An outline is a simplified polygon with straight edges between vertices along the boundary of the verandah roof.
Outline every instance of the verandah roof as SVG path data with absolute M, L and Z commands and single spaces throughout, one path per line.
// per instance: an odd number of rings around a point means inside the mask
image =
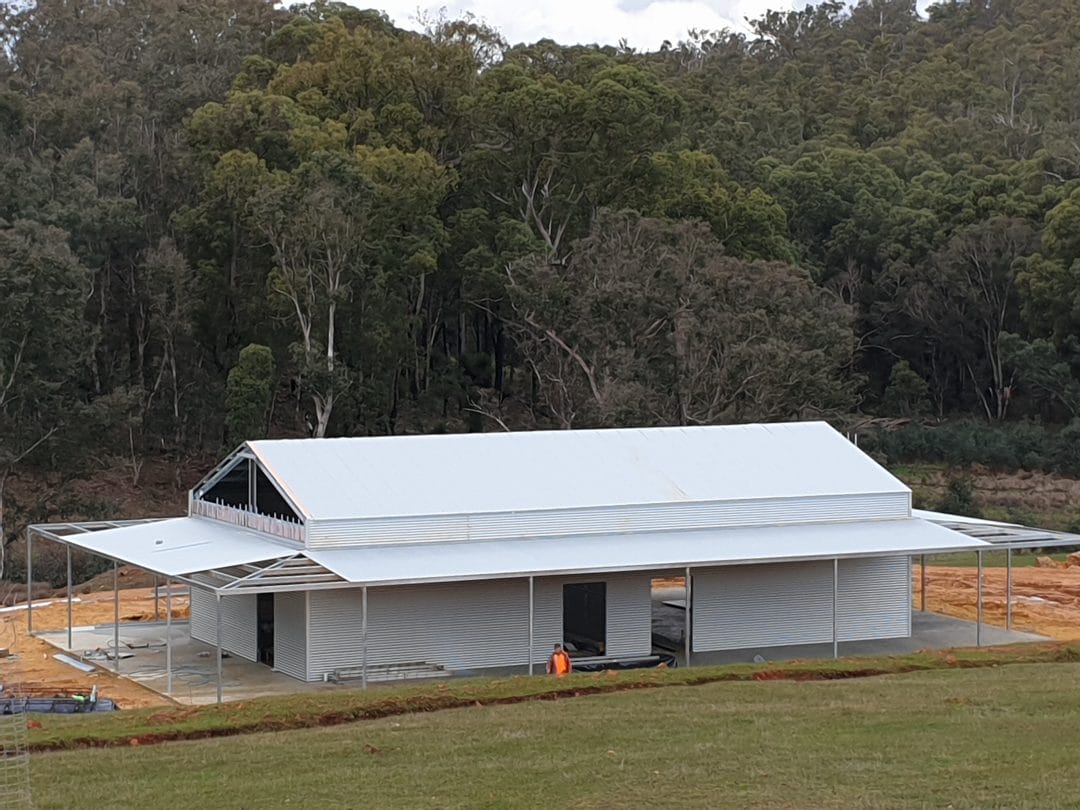
M 910 555 L 993 548 L 989 543 L 919 519 L 910 519 L 621 534 L 578 535 L 552 538 L 373 546 L 340 549 L 308 549 L 236 526 L 190 516 L 104 528 L 110 524 L 59 524 L 31 527 L 34 533 L 164 575 L 179 578 L 225 594 L 493 579 L 500 578 L 675 569 L 693 567 L 862 557 Z

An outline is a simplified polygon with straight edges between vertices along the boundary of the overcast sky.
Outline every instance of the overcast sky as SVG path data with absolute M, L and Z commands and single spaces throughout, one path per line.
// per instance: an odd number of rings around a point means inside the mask
M 616 44 L 624 37 L 631 46 L 640 49 L 655 49 L 666 39 L 674 43 L 684 38 L 689 29 L 717 30 L 724 28 L 746 32 L 745 18 L 756 18 L 769 9 L 790 10 L 795 0 L 441 0 L 371 0 L 370 5 L 385 11 L 400 28 L 423 28 L 416 22 L 420 12 L 435 16 L 443 7 L 450 18 L 469 12 L 496 28 L 512 43 L 531 42 L 544 38 L 551 38 L 563 44 L 589 43 Z M 365 7 L 363 0 L 351 0 L 356 6 Z

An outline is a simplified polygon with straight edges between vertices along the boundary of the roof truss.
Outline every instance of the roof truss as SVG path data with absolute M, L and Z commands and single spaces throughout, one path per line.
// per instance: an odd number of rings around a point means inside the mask
M 341 577 L 306 557 L 301 551 L 265 561 L 199 571 L 181 575 L 169 574 L 139 565 L 152 573 L 212 591 L 221 596 L 308 590 L 345 587 L 349 584 Z M 40 524 L 29 527 L 28 534 L 69 546 L 83 548 L 74 538 L 85 533 L 134 525 L 158 522 L 158 518 L 145 519 L 72 523 Z M 135 564 L 125 560 L 116 560 L 122 563 Z

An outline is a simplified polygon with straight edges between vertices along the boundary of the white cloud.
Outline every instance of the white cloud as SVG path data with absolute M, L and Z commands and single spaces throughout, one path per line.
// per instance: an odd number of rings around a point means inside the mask
M 725 28 L 746 32 L 745 18 L 758 18 L 768 9 L 789 10 L 794 0 L 526 0 L 435 0 L 373 0 L 399 27 L 415 29 L 422 27 L 416 20 L 422 15 L 436 16 L 442 8 L 450 18 L 466 13 L 471 13 L 500 31 L 511 43 L 530 42 L 547 37 L 563 44 L 587 43 L 616 44 L 623 38 L 633 47 L 640 49 L 655 49 L 665 40 L 677 43 L 691 29 L 717 30 Z M 351 0 L 354 4 L 365 7 L 363 0 Z

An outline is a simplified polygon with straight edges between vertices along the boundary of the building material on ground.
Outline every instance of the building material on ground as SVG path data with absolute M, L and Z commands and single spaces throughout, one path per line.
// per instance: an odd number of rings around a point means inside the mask
M 612 659 L 601 657 L 577 658 L 572 659 L 573 670 L 579 672 L 593 672 L 613 670 L 625 670 L 647 668 L 674 668 L 678 666 L 678 661 L 676 655 L 668 655 L 658 654 L 650 656 L 635 658 Z
M 411 662 L 405 663 L 373 666 L 368 668 L 360 667 L 351 667 L 335 670 L 326 677 L 329 682 L 340 683 L 365 679 L 369 682 L 377 682 L 448 677 L 451 673 L 442 667 L 424 662 Z
M 77 659 L 62 653 L 52 655 L 54 659 L 87 673 L 93 672 L 96 669 L 93 665 L 87 664 Z

